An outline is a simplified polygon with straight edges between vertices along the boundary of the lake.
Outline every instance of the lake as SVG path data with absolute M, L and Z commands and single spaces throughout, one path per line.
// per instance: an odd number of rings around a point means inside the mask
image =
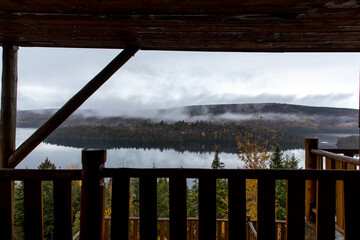
M 107 158 L 106 167 L 113 167 L 142 168 L 150 168 L 154 167 L 161 168 L 210 168 L 212 162 L 214 158 L 214 153 L 178 152 L 174 150 L 144 149 L 128 148 L 122 148 L 118 149 L 111 149 L 107 150 Z M 59 168 L 66 168 L 71 165 L 75 165 L 81 168 L 81 153 L 82 149 L 78 148 L 61 146 L 46 143 L 42 143 L 20 163 L 17 168 L 25 168 L 34 169 L 47 158 Z M 327 148 L 335 148 L 336 140 L 340 137 L 348 136 L 351 134 L 319 134 L 319 139 L 320 147 Z M 220 153 L 219 156 L 221 161 L 225 163 L 225 168 L 236 168 L 241 167 L 241 163 L 238 159 L 237 154 L 225 153 Z M 16 146 L 18 146 L 26 140 L 36 129 L 28 128 L 17 128 Z M 305 156 L 304 149 L 293 149 L 284 151 L 284 156 L 293 154 L 301 160 L 299 166 L 304 168 L 304 160 Z

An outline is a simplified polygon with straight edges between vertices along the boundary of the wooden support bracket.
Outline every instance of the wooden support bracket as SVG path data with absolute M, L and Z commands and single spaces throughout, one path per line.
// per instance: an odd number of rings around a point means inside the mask
M 137 47 L 127 47 L 116 57 L 97 75 L 76 94 L 45 123 L 34 133 L 10 156 L 8 164 L 11 167 L 16 167 L 25 157 L 54 131 L 58 127 L 75 111 L 95 92 L 120 68 L 140 49 Z

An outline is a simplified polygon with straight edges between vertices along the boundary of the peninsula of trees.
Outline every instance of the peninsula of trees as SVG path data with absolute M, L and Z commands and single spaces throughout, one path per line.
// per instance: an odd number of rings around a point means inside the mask
M 96 147 L 117 148 L 131 147 L 134 148 L 159 148 L 161 149 L 172 148 L 179 151 L 213 151 L 216 144 L 221 152 L 227 152 L 238 153 L 236 137 L 245 135 L 249 133 L 256 134 L 263 140 L 269 142 L 269 149 L 272 149 L 275 145 L 279 145 L 282 149 L 299 148 L 303 146 L 305 138 L 299 135 L 262 127 L 258 127 L 254 129 L 251 125 L 245 125 L 234 122 L 215 123 L 202 121 L 190 122 L 183 121 L 173 122 L 166 122 L 162 121 L 156 122 L 144 121 L 133 121 L 113 126 L 97 125 L 89 125 L 66 126 L 58 129 L 45 140 L 49 143 L 77 147 L 83 147 L 92 146 Z

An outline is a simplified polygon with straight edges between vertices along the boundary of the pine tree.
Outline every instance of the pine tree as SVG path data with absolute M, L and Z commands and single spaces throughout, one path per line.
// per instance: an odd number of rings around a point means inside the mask
M 54 231 L 54 203 L 53 186 L 53 182 L 51 181 L 43 181 L 43 207 L 44 229 L 44 237 L 47 239 L 52 239 L 52 238 Z M 55 170 L 56 168 L 55 164 L 53 164 L 46 156 L 46 158 L 38 167 L 38 169 L 46 169 Z
M 270 161 L 270 168 L 273 169 L 279 169 L 284 168 L 284 164 L 283 160 L 284 160 L 282 156 L 284 154 L 281 151 L 279 146 L 276 146 L 273 154 Z
M 225 165 L 224 163 L 220 161 L 219 155 L 219 151 L 217 146 L 216 146 L 214 159 L 211 165 L 211 168 L 214 169 L 222 169 L 226 166 Z

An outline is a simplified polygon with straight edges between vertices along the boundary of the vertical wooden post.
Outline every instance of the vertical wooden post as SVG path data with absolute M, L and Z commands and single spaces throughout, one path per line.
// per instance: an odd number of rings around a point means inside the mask
M 182 177 L 171 177 L 170 180 L 169 193 L 170 191 L 170 197 L 169 201 L 170 205 L 170 224 L 170 228 L 172 240 L 177 240 L 186 239 L 187 229 L 187 219 L 186 196 L 186 178 Z
M 316 208 L 316 182 L 312 180 L 306 180 L 305 204 L 305 215 L 307 220 L 311 221 L 315 221 L 315 217 L 312 212 L 312 208 Z M 317 159 L 315 155 L 311 154 L 311 149 L 317 149 L 318 147 L 318 139 L 314 139 L 313 138 L 309 139 L 305 139 L 305 169 L 316 169 Z
M 3 55 L 2 78 L 1 101 L 1 111 L 0 134 L 1 143 L 0 144 L 0 168 L 8 168 L 8 160 L 10 156 L 15 149 L 16 131 L 16 117 L 17 95 L 17 84 L 18 78 L 17 73 L 18 51 L 18 47 L 11 44 L 3 43 Z M 0 183 L 0 236 L 5 239 L 13 239 L 13 182 L 9 181 L 4 181 Z
M 72 203 L 72 180 L 56 180 L 53 182 L 54 198 L 54 240 L 72 240 L 72 228 L 73 224 Z
M 85 240 L 96 239 L 103 240 L 104 212 L 104 204 L 105 190 L 104 181 L 101 177 L 101 170 L 105 164 L 106 158 L 106 150 L 94 149 L 84 149 L 82 152 L 82 179 L 81 202 L 80 231 L 80 240 Z
M 199 196 L 198 201 L 199 207 L 198 205 L 199 213 L 199 240 L 216 240 L 216 178 L 209 176 L 199 177 Z
M 43 240 L 44 238 L 43 212 L 43 185 L 42 181 L 38 180 L 25 180 L 24 183 L 24 234 L 25 240 Z

